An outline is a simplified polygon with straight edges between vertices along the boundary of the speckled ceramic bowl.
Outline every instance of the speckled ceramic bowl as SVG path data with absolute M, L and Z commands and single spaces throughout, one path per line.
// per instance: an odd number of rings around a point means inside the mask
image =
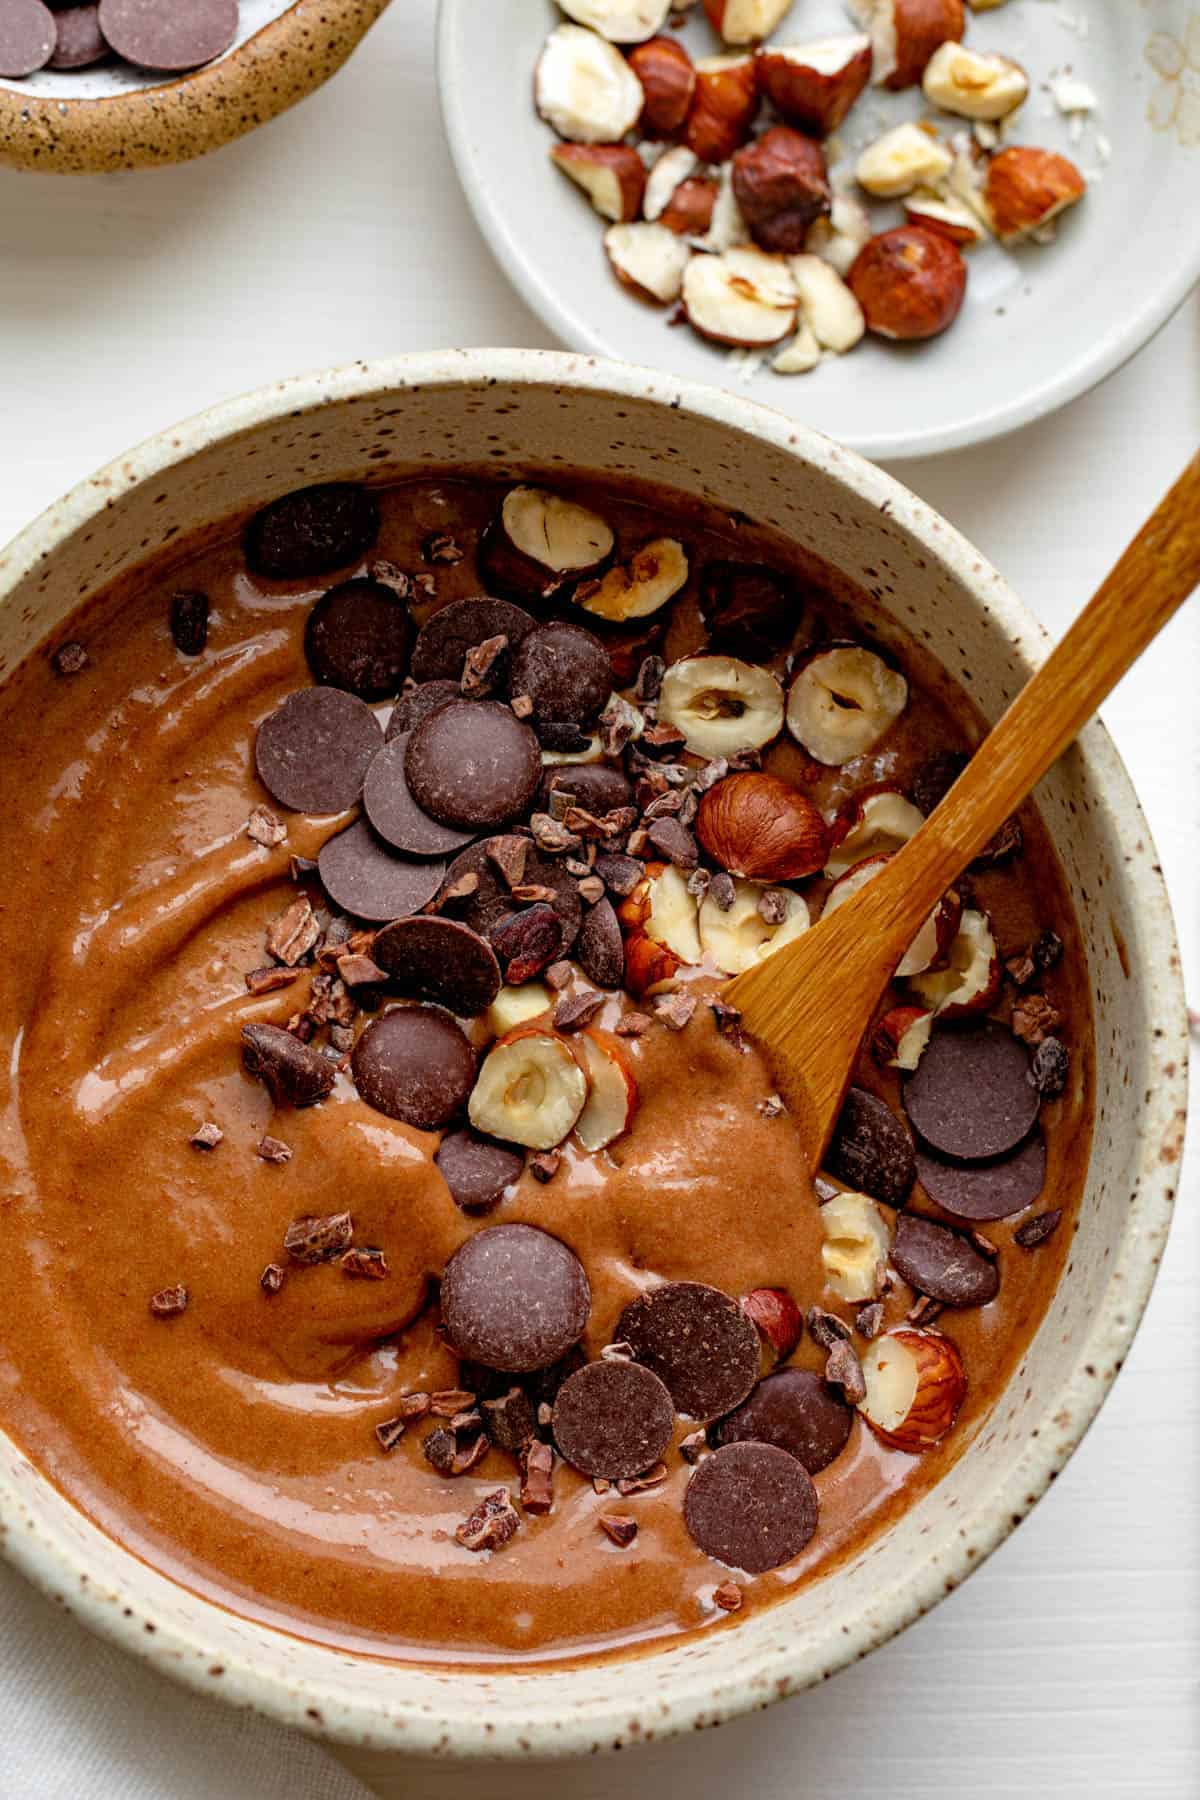
M 178 79 L 140 72 L 115 60 L 77 71 L 44 70 L 22 81 L 0 78 L 0 162 L 19 168 L 54 173 L 88 173 L 180 163 L 217 148 L 283 112 L 336 73 L 390 0 L 240 0 L 240 29 L 234 45 L 222 57 Z
M 934 1605 L 990 1553 L 1036 1501 L 1085 1432 L 1123 1360 L 1152 1284 L 1168 1225 L 1184 1130 L 1186 1029 L 1172 921 L 1146 822 L 1104 730 L 1092 724 L 1043 784 L 1038 797 L 1079 900 L 1097 1029 L 1097 1123 L 1089 1182 L 1063 1288 L 989 1421 L 942 1482 L 842 1568 L 733 1629 L 698 1634 L 653 1656 L 527 1674 L 424 1669 L 331 1651 L 234 1616 L 184 1590 L 109 1540 L 0 1434 L 0 1525 L 8 1557 L 86 1623 L 196 1687 L 347 1742 L 454 1756 L 567 1754 L 646 1740 L 717 1722 L 813 1683 L 864 1654 Z M 585 357 L 535 352 L 435 352 L 294 381 L 225 405 L 147 443 L 73 491 L 0 556 L 0 673 L 37 646 L 83 598 L 175 537 L 309 481 L 459 464 L 621 469 L 699 493 L 800 538 L 915 630 L 993 719 L 1044 655 L 1045 637 L 996 574 L 952 528 L 890 478 L 828 440 L 742 398 Z

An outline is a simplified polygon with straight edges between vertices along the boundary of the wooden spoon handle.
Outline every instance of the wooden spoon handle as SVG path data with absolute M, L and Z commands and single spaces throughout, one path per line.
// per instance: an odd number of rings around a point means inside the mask
M 1200 458 L 1197 454 L 1125 551 L 1076 621 L 975 753 L 964 772 L 913 839 L 894 858 L 872 887 L 888 887 L 888 938 L 894 936 L 898 955 L 940 897 L 1074 738 L 1130 666 L 1200 583 Z

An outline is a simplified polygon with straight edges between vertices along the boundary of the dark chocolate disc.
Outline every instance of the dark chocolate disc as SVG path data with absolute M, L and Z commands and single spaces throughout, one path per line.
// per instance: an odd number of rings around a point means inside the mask
M 403 994 L 439 1003 L 460 1016 L 475 1017 L 490 1005 L 501 985 L 499 965 L 491 946 L 468 927 L 453 920 L 432 916 L 398 918 L 377 934 L 372 952 L 373 959 Z
M 769 1443 L 796 1457 L 812 1475 L 829 1465 L 845 1449 L 855 1414 L 818 1373 L 789 1366 L 763 1378 L 746 1401 L 715 1428 L 719 1444 L 747 1441 Z
M 625 965 L 624 942 L 615 910 L 606 897 L 590 908 L 585 915 L 576 943 L 575 955 L 585 975 L 599 987 L 611 990 L 619 987 L 624 979 Z
M 535 719 L 542 723 L 588 726 L 593 723 L 612 692 L 612 667 L 607 651 L 596 635 L 573 623 L 555 621 L 540 625 L 528 632 L 510 659 L 510 694 L 527 696 L 532 699 Z
M 436 821 L 418 806 L 409 789 L 405 772 L 405 762 L 410 734 L 402 733 L 393 737 L 375 757 L 367 774 L 363 792 L 364 809 L 375 831 L 393 847 L 409 855 L 424 856 L 451 854 L 465 847 L 475 834 Z
M 45 66 L 52 57 L 57 39 L 55 21 L 42 0 L 7 0 L 0 8 L 0 77 L 21 78 L 34 73 Z
M 523 1173 L 524 1155 L 468 1129 L 448 1133 L 443 1139 L 434 1160 L 456 1204 L 465 1212 L 483 1212 L 497 1205 Z
M 360 819 L 330 840 L 321 849 L 318 859 L 319 876 L 331 900 L 344 912 L 373 923 L 407 917 L 425 906 L 437 892 L 445 875 L 445 863 L 435 859 L 416 861 L 396 855 L 375 836 L 367 822 Z
M 402 695 L 393 708 L 385 734 L 386 741 L 390 742 L 400 735 L 406 735 L 439 707 L 462 697 L 458 683 L 450 680 L 434 680 L 424 682 Z
M 447 1337 L 459 1355 L 498 1370 L 527 1373 L 554 1363 L 582 1337 L 590 1313 L 591 1294 L 586 1272 L 573 1251 L 554 1236 L 526 1224 L 506 1224 L 483 1229 L 467 1240 L 446 1265 L 441 1284 L 441 1311 Z
M 828 1169 L 855 1191 L 863 1192 L 892 1206 L 903 1206 L 916 1177 L 914 1153 L 910 1137 L 902 1122 L 882 1100 L 860 1088 L 850 1088 L 825 1159 Z
M 510 653 L 534 626 L 535 621 L 528 613 L 504 600 L 481 597 L 451 601 L 432 615 L 419 632 L 412 656 L 412 674 L 417 681 L 450 680 L 457 684 L 461 678 L 467 652 L 488 639 L 502 635 L 508 638 Z
M 506 707 L 494 702 L 460 701 L 439 709 L 419 724 L 409 738 L 404 767 L 410 790 L 419 805 L 440 822 L 462 828 L 492 829 L 529 809 L 541 776 L 540 748 L 535 733 Z
M 110 47 L 104 38 L 99 24 L 99 7 L 95 0 L 88 4 L 76 5 L 57 11 L 55 16 L 56 46 L 47 66 L 53 69 L 75 69 L 88 67 L 111 55 Z
M 633 791 L 629 780 L 619 768 L 606 764 L 552 765 L 543 775 L 539 803 L 542 810 L 548 810 L 550 793 L 557 790 L 570 795 L 573 804 L 597 817 L 633 804 Z
M 715 1288 L 696 1282 L 674 1282 L 649 1291 L 624 1308 L 614 1337 L 629 1344 L 637 1360 L 662 1378 L 679 1411 L 701 1420 L 727 1414 L 745 1398 L 758 1379 L 760 1356 L 758 1332 L 734 1299 Z
M 244 537 L 244 554 L 251 573 L 270 579 L 290 580 L 321 577 L 359 559 L 373 544 L 379 528 L 379 508 L 374 493 L 353 483 L 328 483 L 302 489 L 278 498 L 260 511 L 249 523 Z
M 187 4 L 172 4 L 170 0 L 100 0 L 100 23 L 106 40 L 118 54 L 137 66 L 155 71 L 176 72 L 197 68 L 225 52 L 235 40 L 238 24 L 238 0 L 187 0 Z
M 999 1273 L 996 1263 L 983 1255 L 963 1233 L 913 1214 L 904 1212 L 898 1219 L 890 1259 L 898 1273 L 917 1291 L 951 1307 L 981 1306 L 993 1299 L 999 1288 Z
M 490 850 L 496 839 L 489 839 L 471 846 L 454 859 L 446 872 L 445 891 L 449 892 L 466 877 L 474 877 L 476 884 L 470 895 L 446 902 L 447 909 L 482 936 L 490 938 L 493 929 L 514 911 L 513 897 L 491 857 Z M 576 881 L 565 870 L 560 859 L 541 856 L 530 844 L 523 870 L 524 884 L 549 887 L 555 896 L 551 904 L 563 923 L 562 953 L 569 951 L 580 928 L 582 908 Z
M 309 614 L 305 634 L 305 653 L 315 679 L 320 683 L 347 690 L 370 702 L 395 696 L 407 672 L 413 624 L 406 606 L 391 587 L 367 578 L 354 578 L 329 589 Z
M 700 1462 L 690 1480 L 684 1499 L 684 1517 L 689 1533 L 702 1551 L 723 1563 L 754 1576 L 791 1561 L 807 1544 L 817 1528 L 818 1498 L 810 1475 L 795 1457 L 773 1445 L 754 1442 L 728 1444 Z
M 569 1378 L 560 1388 L 554 1407 L 553 1432 L 556 1445 L 564 1458 L 585 1475 L 617 1480 L 640 1475 L 660 1459 L 672 1437 L 675 1415 L 671 1397 L 661 1380 L 648 1369 L 632 1361 L 601 1361 L 590 1363 Z
M 988 1019 L 976 1027 L 943 1029 L 934 1033 L 915 1072 L 904 1083 L 904 1102 L 910 1121 L 923 1140 L 939 1154 L 968 1161 L 984 1160 L 1008 1154 L 1024 1140 L 1037 1119 L 1041 1099 L 1029 1080 L 1030 1060 L 1024 1045 L 1005 1027 Z
M 375 1110 L 422 1130 L 439 1130 L 464 1109 L 475 1080 L 476 1056 L 462 1029 L 447 1013 L 432 1007 L 415 1005 L 390 1008 L 367 1025 L 354 1048 L 352 1071 L 361 1098 Z
M 918 1150 L 916 1159 L 918 1177 L 930 1197 L 945 1210 L 967 1220 L 986 1221 L 1012 1216 L 1036 1200 L 1044 1185 L 1046 1160 L 1045 1143 L 1040 1133 L 1035 1131 L 1012 1155 L 987 1164 L 964 1165 Z
M 258 775 L 273 798 L 291 810 L 317 815 L 340 813 L 359 801 L 367 771 L 383 744 L 380 722 L 362 700 L 335 688 L 307 688 L 291 694 L 257 729 L 255 756 Z

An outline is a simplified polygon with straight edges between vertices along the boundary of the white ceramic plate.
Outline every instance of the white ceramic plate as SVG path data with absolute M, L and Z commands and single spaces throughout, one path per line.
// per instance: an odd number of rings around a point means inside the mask
M 545 35 L 564 18 L 552 0 L 441 0 L 438 80 L 448 136 L 463 188 L 500 266 L 549 327 L 570 346 L 730 387 L 748 380 L 750 395 L 875 457 L 923 455 L 953 449 L 1011 431 L 1081 394 L 1122 364 L 1165 322 L 1200 276 L 1200 0 L 1010 0 L 998 10 L 968 15 L 967 42 L 1005 52 L 1025 64 L 1033 85 L 1011 139 L 1070 154 L 1090 180 L 1089 195 L 1063 222 L 1056 243 L 1009 252 L 992 243 L 969 252 L 970 288 L 960 319 L 946 335 L 925 345 L 892 346 L 875 339 L 803 376 L 780 377 L 667 324 L 669 310 L 645 306 L 619 288 L 607 268 L 602 243 L 604 223 L 547 158 L 553 136 L 532 108 L 533 71 Z M 870 88 L 839 133 L 849 153 L 889 123 L 920 114 L 920 92 L 892 96 Z M 795 42 L 850 28 L 840 0 L 799 0 L 773 41 Z M 1100 103 L 1078 137 L 1055 105 L 1047 84 L 1068 70 L 1088 83 Z M 712 54 L 720 47 L 698 6 L 681 35 L 695 56 Z M 877 211 L 878 229 L 902 219 L 898 208 Z

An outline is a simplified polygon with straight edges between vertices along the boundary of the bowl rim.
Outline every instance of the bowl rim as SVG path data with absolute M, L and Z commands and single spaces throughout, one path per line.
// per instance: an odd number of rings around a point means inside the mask
M 290 0 L 289 6 L 231 52 L 175 79 L 125 93 L 74 100 L 23 94 L 19 88 L 0 84 L 0 164 L 39 173 L 97 173 L 182 163 L 217 149 L 286 111 L 336 73 L 391 0 Z
M 1115 374 L 1167 324 L 1200 281 L 1200 233 L 1190 243 L 1182 242 L 1169 278 L 1130 310 L 1120 327 L 1105 334 L 1092 347 L 1089 355 L 1024 396 L 1002 404 L 980 418 L 945 428 L 915 426 L 903 434 L 865 433 L 846 440 L 862 456 L 878 459 L 919 459 L 994 441 L 1049 416 Z M 445 131 L 459 183 L 474 220 L 498 268 L 530 308 L 567 348 L 607 359 L 618 359 L 622 353 L 561 300 L 555 288 L 546 282 L 528 253 L 527 242 L 512 231 L 507 216 L 489 206 L 475 177 L 470 129 L 479 112 L 459 62 L 459 50 L 474 0 L 439 0 L 436 54 L 436 77 Z M 721 364 L 714 358 L 714 384 Z
M 90 1579 L 79 1555 L 0 1473 L 0 1552 L 90 1628 L 189 1685 L 318 1736 L 383 1749 L 456 1758 L 563 1757 L 630 1740 L 630 1720 L 642 1709 L 657 1741 L 755 1710 L 845 1668 L 928 1611 L 996 1550 L 1045 1491 L 1083 1438 L 1121 1367 L 1153 1286 L 1172 1211 L 1178 1159 L 1161 1156 L 1159 1147 L 1179 1136 L 1186 1105 L 1187 1015 L 1171 908 L 1148 828 L 1126 771 L 1103 725 L 1093 720 L 1078 740 L 1107 816 L 1142 838 L 1149 852 L 1126 866 L 1156 981 L 1153 1050 L 1157 1071 L 1144 1113 L 1142 1176 L 1131 1199 L 1120 1254 L 1108 1264 L 1105 1299 L 1051 1397 L 1057 1430 L 1026 1437 L 1002 1479 L 984 1494 L 940 1562 L 914 1563 L 891 1582 L 870 1618 L 863 1612 L 823 1646 L 795 1640 L 768 1683 L 749 1660 L 724 1677 L 683 1667 L 673 1671 L 671 1716 L 664 1719 L 653 1682 L 642 1702 L 579 1699 L 567 1720 L 539 1708 L 533 1671 L 493 1675 L 493 1682 L 523 1686 L 530 1699 L 520 1727 L 493 1727 L 481 1717 L 390 1696 L 387 1703 L 340 1698 L 332 1705 L 316 1677 L 268 1673 L 249 1653 L 221 1645 L 224 1681 L 209 1681 L 212 1652 L 199 1630 L 157 1619 L 148 1637 L 144 1616 Z M 1049 638 L 986 560 L 955 528 L 892 477 L 824 436 L 744 397 L 629 365 L 547 350 L 473 349 L 416 353 L 290 378 L 217 405 L 153 437 L 81 482 L 0 552 L 0 600 L 75 531 L 135 489 L 221 441 L 335 405 L 409 390 L 508 384 L 593 392 L 682 411 L 796 456 L 890 516 L 923 551 L 976 593 L 1029 673 L 1044 658 Z M 170 1578 L 118 1543 L 118 1556 L 173 1587 Z M 201 1618 L 227 1609 L 187 1588 Z M 40 1470 L 34 1486 L 70 1506 Z

